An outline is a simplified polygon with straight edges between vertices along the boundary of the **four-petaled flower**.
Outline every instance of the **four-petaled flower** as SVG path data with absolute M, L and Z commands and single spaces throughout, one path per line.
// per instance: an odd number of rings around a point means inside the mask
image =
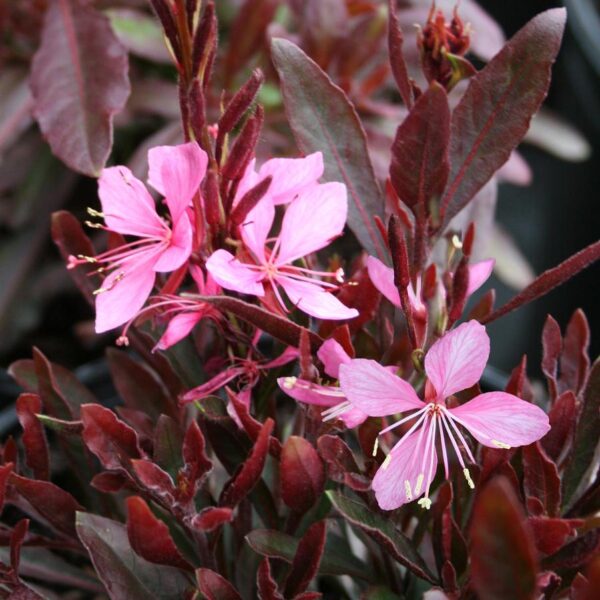
M 130 321 L 141 309 L 153 289 L 157 272 L 171 272 L 183 265 L 191 255 L 193 230 L 188 213 L 188 208 L 205 174 L 208 156 L 194 141 L 180 146 L 165 146 L 152 148 L 148 153 L 149 171 L 148 183 L 164 197 L 170 216 L 170 224 L 157 214 L 154 200 L 142 182 L 135 177 L 127 167 L 119 166 L 104 169 L 99 179 L 99 196 L 103 212 L 90 211 L 91 215 L 103 217 L 105 225 L 93 225 L 122 235 L 134 235 L 137 239 L 93 257 L 81 256 L 69 258 L 69 268 L 86 263 L 99 264 L 99 272 L 109 272 L 100 289 L 96 290 L 96 333 L 104 332 Z
M 461 325 L 444 336 L 433 345 L 425 357 L 425 370 L 428 380 L 426 384 L 425 402 L 420 399 L 411 385 L 372 360 L 354 359 L 340 366 L 340 386 L 350 405 L 371 416 L 380 417 L 415 411 L 381 431 L 380 435 L 406 423 L 412 423 L 408 430 L 393 447 L 375 475 L 372 484 L 379 506 L 386 510 L 394 509 L 423 495 L 418 504 L 425 508 L 431 507 L 430 487 L 436 473 L 438 461 L 438 440 L 447 479 L 449 476 L 449 453 L 453 448 L 470 488 L 474 486 L 462 452 L 472 462 L 476 462 L 460 428 L 465 429 L 483 445 L 495 448 L 507 448 L 530 444 L 544 436 L 549 429 L 548 417 L 541 409 L 510 394 L 503 392 L 484 393 L 455 408 L 447 408 L 445 399 L 460 391 L 471 387 L 479 381 L 489 356 L 489 339 L 484 327 L 476 321 L 470 321 Z
M 347 307 L 328 291 L 336 289 L 337 285 L 314 278 L 341 278 L 341 273 L 316 271 L 292 264 L 305 256 L 323 248 L 342 233 L 346 221 L 347 211 L 346 187 L 338 182 L 303 186 L 288 206 L 283 217 L 280 233 L 276 238 L 268 238 L 275 218 L 275 205 L 268 192 L 248 214 L 241 228 L 242 241 L 252 254 L 253 262 L 242 262 L 224 249 L 217 250 L 207 259 L 206 267 L 216 282 L 224 288 L 242 293 L 263 297 L 265 293 L 264 283 L 270 284 L 282 309 L 287 310 L 279 289 L 281 287 L 293 305 L 309 315 L 324 319 L 349 319 L 357 316 L 359 311 Z

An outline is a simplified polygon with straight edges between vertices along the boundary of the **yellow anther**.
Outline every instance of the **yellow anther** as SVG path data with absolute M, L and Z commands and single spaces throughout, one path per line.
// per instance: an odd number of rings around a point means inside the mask
M 405 493 L 407 501 L 411 501 L 413 498 L 410 482 L 409 480 L 405 480 L 404 484 L 405 486 Z
M 102 287 L 97 289 L 92 292 L 94 296 L 96 296 L 107 291 L 109 291 L 110 288 L 102 288 Z
M 475 485 L 472 479 L 469 471 L 468 468 L 463 468 L 463 473 L 468 484 L 471 489 L 475 489 Z
M 432 502 L 430 498 L 428 497 L 424 497 L 419 500 L 418 503 L 421 507 L 427 510 L 431 509 Z
M 417 495 L 420 493 L 424 478 L 424 474 L 422 473 L 418 475 L 418 476 L 415 488 L 415 494 Z
M 503 442 L 496 440 L 492 440 L 492 443 L 497 447 L 503 449 L 509 449 L 512 447 L 511 446 Z
M 103 225 L 99 223 L 94 223 L 90 221 L 85 221 L 86 226 L 87 226 L 94 229 L 98 229 L 103 228 Z
M 381 466 L 382 469 L 385 470 L 387 469 L 392 459 L 392 455 L 390 454 L 388 454 Z
M 463 245 L 458 235 L 454 234 L 451 239 L 452 246 L 456 249 L 462 249 Z
M 376 456 L 379 446 L 379 439 L 380 438 L 376 437 L 373 448 L 372 455 L 374 457 Z
M 90 207 L 87 207 L 87 212 L 90 216 L 94 217 L 103 218 L 104 216 L 105 215 L 101 212 L 97 211 L 94 209 Z
M 85 255 L 80 254 L 76 256 L 78 259 L 83 260 L 89 263 L 94 264 L 98 262 L 96 258 Z
M 335 271 L 335 278 L 339 283 L 343 283 L 344 281 L 345 274 L 343 269 L 341 268 L 340 268 Z
M 287 389 L 293 389 L 295 386 L 297 379 L 294 375 L 289 377 L 285 377 L 283 382 L 283 386 Z

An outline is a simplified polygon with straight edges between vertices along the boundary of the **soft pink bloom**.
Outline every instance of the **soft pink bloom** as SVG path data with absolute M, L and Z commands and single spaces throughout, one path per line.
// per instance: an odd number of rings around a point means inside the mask
M 411 385 L 372 360 L 356 359 L 340 366 L 340 385 L 352 407 L 360 409 L 370 416 L 382 417 L 410 411 L 415 411 L 381 431 L 380 435 L 413 420 L 412 425 L 391 450 L 374 477 L 372 484 L 379 506 L 386 510 L 394 509 L 423 495 L 418 504 L 425 508 L 431 507 L 430 488 L 436 472 L 438 461 L 436 446 L 438 440 L 447 479 L 449 475 L 449 452 L 454 451 L 470 487 L 475 486 L 465 464 L 464 452 L 469 461 L 476 462 L 460 428 L 465 429 L 482 444 L 494 448 L 507 448 L 530 444 L 544 436 L 549 429 L 548 417 L 541 409 L 510 394 L 503 392 L 484 393 L 456 408 L 447 408 L 445 399 L 459 391 L 471 387 L 479 381 L 489 356 L 489 339 L 484 327 L 476 321 L 470 321 L 461 325 L 444 336 L 433 345 L 425 357 L 425 371 L 428 378 L 426 403 L 420 399 Z
M 370 278 L 376 288 L 383 295 L 393 304 L 399 307 L 401 306 L 398 289 L 394 283 L 394 276 L 393 269 L 387 266 L 378 259 L 370 255 L 367 260 L 367 266 Z M 467 297 L 471 295 L 484 284 L 491 274 L 495 263 L 494 259 L 489 259 L 469 265 L 469 283 L 467 291 Z M 427 308 L 421 298 L 421 282 L 419 277 L 416 283 L 416 290 L 409 284 L 407 291 L 412 309 L 417 317 L 425 318 L 427 314 Z
M 278 379 L 278 385 L 287 395 L 300 402 L 330 408 L 321 414 L 328 419 L 339 417 L 349 429 L 365 421 L 369 416 L 357 408 L 349 408 L 347 400 L 340 387 L 333 385 L 323 385 L 295 377 L 284 377 Z M 341 364 L 349 363 L 352 359 L 335 339 L 328 339 L 322 344 L 317 353 L 318 357 L 324 365 L 326 374 L 333 379 L 339 379 L 339 369 Z M 338 416 L 338 409 L 342 410 Z
M 234 205 L 242 198 L 244 194 L 268 176 L 273 177 L 266 195 L 276 205 L 290 203 L 302 191 L 317 184 L 324 171 L 322 152 L 316 152 L 305 157 L 293 159 L 287 158 L 276 158 L 266 161 L 257 172 L 255 168 L 255 158 L 250 162 L 237 188 Z
M 69 268 L 85 263 L 98 263 L 103 271 L 109 272 L 100 289 L 96 291 L 96 332 L 100 333 L 114 328 L 132 319 L 142 308 L 154 285 L 156 273 L 173 271 L 186 262 L 192 250 L 192 227 L 187 210 L 205 174 L 207 162 L 207 155 L 194 141 L 188 144 L 152 148 L 149 152 L 149 184 L 164 197 L 170 216 L 170 224 L 158 215 L 154 200 L 142 182 L 135 178 L 127 167 L 119 166 L 104 169 L 99 179 L 99 191 L 102 213 L 90 211 L 93 216 L 103 216 L 105 225 L 101 228 L 121 234 L 135 236 L 135 240 L 94 257 L 70 257 Z
M 330 241 L 342 233 L 346 221 L 347 211 L 346 187 L 342 184 L 333 182 L 306 187 L 302 190 L 285 211 L 279 235 L 273 239 L 268 238 L 275 216 L 275 206 L 269 196 L 263 198 L 250 212 L 241 228 L 242 240 L 251 253 L 255 263 L 241 262 L 228 251 L 221 249 L 213 253 L 207 261 L 206 266 L 216 282 L 224 288 L 245 294 L 265 296 L 264 282 L 270 283 L 283 309 L 287 310 L 278 287 L 283 289 L 292 304 L 307 314 L 324 319 L 349 319 L 357 316 L 359 311 L 347 307 L 328 291 L 338 286 L 313 277 L 339 277 L 340 273 L 320 272 L 292 265 L 295 261 L 328 245 Z M 273 246 L 266 245 L 273 240 Z

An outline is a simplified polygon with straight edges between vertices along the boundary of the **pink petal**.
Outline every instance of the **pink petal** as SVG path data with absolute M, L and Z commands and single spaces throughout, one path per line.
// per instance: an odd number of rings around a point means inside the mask
M 272 181 L 268 194 L 275 205 L 291 202 L 299 192 L 308 186 L 316 183 L 323 173 L 324 167 L 322 153 L 318 151 L 303 158 L 292 159 L 284 158 L 276 158 L 265 162 L 259 170 L 258 180 L 261 180 L 268 176 L 272 176 Z
M 192 264 L 189 267 L 190 274 L 194 280 L 198 289 L 199 294 L 205 295 L 205 280 L 204 273 L 198 265 Z
M 433 345 L 425 357 L 425 370 L 439 397 L 443 399 L 459 391 L 469 388 L 479 381 L 488 359 L 490 350 L 490 342 L 484 326 L 474 320 L 462 324 L 446 334 Z
M 469 283 L 467 291 L 467 297 L 472 294 L 484 284 L 491 275 L 495 264 L 495 259 L 489 259 L 469 265 Z
M 188 215 L 184 212 L 175 223 L 173 229 L 169 245 L 162 253 L 154 268 L 158 272 L 170 272 L 180 267 L 190 256 L 192 249 L 193 230 Z
M 317 352 L 318 357 L 324 365 L 325 371 L 326 374 L 335 379 L 339 379 L 339 365 L 350 362 L 352 359 L 345 351 L 341 345 L 335 339 L 331 338 L 323 343 Z
M 280 356 L 272 360 L 261 365 L 261 369 L 267 369 L 276 368 L 284 365 L 298 358 L 299 352 L 297 348 L 291 347 L 287 347 Z
M 293 377 L 282 377 L 277 380 L 280 389 L 289 396 L 298 401 L 309 404 L 326 407 L 331 407 L 345 401 L 345 397 L 342 391 L 339 387 L 321 385 Z
M 250 408 L 251 398 L 251 387 L 246 387 L 237 393 L 237 398 L 242 402 L 244 406 L 248 409 Z M 237 426 L 241 429 L 243 429 L 243 425 L 237 412 L 234 404 L 230 401 L 228 401 L 226 409 L 228 414 L 235 422 Z
M 395 375 L 375 361 L 366 359 L 354 359 L 347 363 L 339 366 L 340 385 L 347 398 L 354 406 L 370 416 L 386 416 L 414 409 L 422 408 L 424 404 L 418 397 L 410 384 Z
M 426 438 L 426 429 L 421 437 L 418 429 L 393 449 L 388 456 L 388 464 L 384 463 L 377 471 L 372 482 L 372 488 L 375 492 L 378 505 L 384 510 L 393 510 L 422 496 L 430 483 L 429 477 L 430 455 L 429 453 L 423 469 L 423 462 Z M 437 455 L 434 444 L 432 449 L 433 459 L 432 479 L 434 478 L 437 467 Z M 421 473 L 423 477 L 418 490 L 417 485 Z
M 370 256 L 367 259 L 367 267 L 369 276 L 373 284 L 380 293 L 394 305 L 400 307 L 401 305 L 398 289 L 394 283 L 394 276 L 393 269 L 387 266 L 377 258 Z
M 123 166 L 107 168 L 103 170 L 98 182 L 99 186 L 98 192 L 104 216 L 104 220 L 108 228 L 118 233 L 143 237 L 154 236 L 161 238 L 165 236 L 167 228 L 156 212 L 154 201 L 142 182 L 135 178 L 129 169 Z
M 155 281 L 155 273 L 152 266 L 156 260 L 156 255 L 150 252 L 140 260 L 128 264 L 108 275 L 102 284 L 102 288 L 108 290 L 99 293 L 96 297 L 96 317 L 95 328 L 97 334 L 110 330 L 131 320 L 140 311 L 151 292 Z
M 193 329 L 197 323 L 201 320 L 205 313 L 204 309 L 197 311 L 179 313 L 170 320 L 165 331 L 157 343 L 155 349 L 165 350 L 174 345 L 186 337 Z
M 174 146 L 162 146 L 151 148 L 148 153 L 149 170 L 148 183 L 166 198 L 173 221 L 177 221 L 185 210 L 189 206 L 194 195 L 198 190 L 205 173 L 208 162 L 207 154 L 194 142 L 188 143 Z
M 347 212 L 347 198 L 345 185 L 337 182 L 316 185 L 304 190 L 288 207 L 283 218 L 280 236 L 280 247 L 275 262 L 279 265 L 290 263 L 299 258 L 316 251 L 328 245 L 332 239 L 340 235 L 346 222 Z
M 316 318 L 332 320 L 342 320 L 351 319 L 359 315 L 356 309 L 347 307 L 343 304 L 333 295 L 322 288 L 316 283 L 314 284 L 302 281 L 298 281 L 284 276 L 276 276 L 276 282 L 282 286 L 290 300 L 298 309 Z
M 227 289 L 246 294 L 250 294 L 258 296 L 264 296 L 264 289 L 260 281 L 262 274 L 249 268 L 238 260 L 231 254 L 223 249 L 219 249 L 212 254 L 208 259 L 206 263 L 206 268 L 216 283 Z
M 450 409 L 450 413 L 461 420 L 469 431 L 481 444 L 492 447 L 500 447 L 491 440 L 514 447 L 530 444 L 544 436 L 550 429 L 548 415 L 538 407 L 515 396 L 504 392 L 490 392 L 479 395 L 468 402 L 456 408 Z
M 190 390 L 183 395 L 182 400 L 185 403 L 203 399 L 221 388 L 236 377 L 244 372 L 243 367 L 229 367 L 203 384 Z
M 344 424 L 347 428 L 352 428 L 356 427 L 364 422 L 369 416 L 358 409 L 353 408 L 343 413 L 338 416 L 338 417 Z
M 246 245 L 253 253 L 257 261 L 265 263 L 265 242 L 272 227 L 275 214 L 275 208 L 268 196 L 262 198 L 254 208 L 247 215 L 245 221 L 240 227 L 242 239 Z

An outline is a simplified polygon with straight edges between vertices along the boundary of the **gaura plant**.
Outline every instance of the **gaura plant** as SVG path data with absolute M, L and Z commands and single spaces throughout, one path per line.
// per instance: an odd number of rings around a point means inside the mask
M 481 225 L 471 208 L 494 189 L 497 172 L 507 163 L 545 97 L 564 28 L 565 10 L 553 9 L 534 17 L 479 72 L 469 61 L 470 30 L 456 10 L 451 18 L 432 8 L 416 40 L 421 72 L 405 62 L 403 33 L 394 1 L 388 4 L 385 21 L 388 61 L 379 78 L 402 100 L 404 117 L 398 120 L 384 179 L 373 170 L 362 119 L 345 90 L 355 71 L 339 58 L 341 88 L 324 72 L 334 51 L 313 36 L 305 39 L 307 53 L 286 38 L 271 39 L 272 85 L 280 91 L 297 151 L 263 160 L 260 139 L 283 131 L 260 103 L 264 74 L 258 69 L 234 92 L 226 91 L 253 53 L 274 13 L 277 2 L 242 3 L 248 30 L 233 25 L 225 51 L 217 45 L 217 18 L 213 2 L 151 1 L 175 65 L 182 139 L 150 147 L 147 186 L 125 166 L 102 167 L 98 175 L 99 209 L 89 208 L 96 237 L 90 241 L 76 217 L 64 211 L 53 214 L 52 235 L 75 281 L 95 310 L 97 334 L 109 332 L 124 349 L 108 348 L 107 361 L 120 402 L 107 407 L 70 372 L 34 349 L 33 359 L 14 362 L 10 372 L 24 390 L 15 407 L 24 433 L 3 443 L 0 470 L 0 505 L 5 507 L 0 589 L 3 597 L 33 598 L 106 596 L 118 600 L 178 599 L 443 598 L 591 598 L 598 587 L 600 567 L 598 436 L 600 429 L 600 365 L 588 360 L 589 328 L 584 312 L 576 309 L 564 332 L 550 315 L 542 332 L 544 388 L 530 384 L 524 356 L 500 390 L 484 377 L 491 346 L 485 325 L 551 291 L 600 257 L 598 241 L 533 280 L 505 305 L 495 308 L 493 290 L 467 301 L 492 273 L 494 258 L 477 250 Z M 73 0 L 55 0 L 47 10 L 42 48 L 51 44 L 52 26 L 70 19 L 74 43 L 83 44 L 100 21 L 92 6 Z M 375 3 L 347 3 L 348 19 L 372 10 Z M 57 125 L 46 115 L 41 128 L 53 144 Z M 243 32 L 246 49 L 235 46 Z M 363 84 L 361 109 L 369 96 Z

